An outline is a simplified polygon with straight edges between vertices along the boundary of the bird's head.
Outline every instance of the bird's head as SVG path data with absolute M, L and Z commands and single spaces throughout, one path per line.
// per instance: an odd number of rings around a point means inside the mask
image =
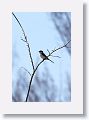
M 43 53 L 42 49 L 41 51 L 40 49 L 39 53 Z

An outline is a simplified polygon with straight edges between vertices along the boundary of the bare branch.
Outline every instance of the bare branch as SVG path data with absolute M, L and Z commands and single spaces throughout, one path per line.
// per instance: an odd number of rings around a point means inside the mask
M 58 50 L 63 48 L 67 46 L 67 44 L 72 40 L 69 41 L 64 45 L 56 49 L 52 50 L 52 53 L 51 51 L 49 56 L 48 54 L 48 57 L 52 55 L 52 54 Z
M 35 74 L 35 73 L 40 65 L 46 60 L 44 58 L 42 61 L 38 63 L 38 64 L 34 70 L 31 76 L 31 77 L 28 90 L 25 102 L 27 102 L 29 95 L 29 94 L 31 87 L 32 80 Z M 52 52 L 49 52 L 48 48 L 47 50 L 49 53 L 48 57 L 51 56 L 52 56 L 52 54 L 58 50 L 63 48 L 67 46 L 67 44 L 71 41 L 68 42 L 64 45 L 56 49 L 52 50 Z M 58 57 L 57 55 L 56 57 Z
M 21 38 L 22 41 L 27 42 L 25 40 Z
M 28 42 L 27 37 L 23 28 L 21 24 L 18 19 L 12 11 L 12 13 L 13 15 L 17 21 L 20 26 L 24 36 L 25 40 L 21 39 L 22 40 L 25 42 L 26 42 L 28 49 L 31 62 L 33 69 L 34 71 L 34 67 L 33 58 L 32 58 L 30 46 Z
M 24 29 L 23 28 L 21 24 L 13 12 L 12 13 L 13 15 L 19 24 L 22 30 L 25 40 L 27 41 L 27 40 Z
M 29 85 L 27 94 L 25 102 L 27 102 L 29 95 L 29 94 L 31 87 L 32 80 L 35 74 L 35 73 L 40 65 L 41 65 L 41 62 L 42 64 L 44 60 L 42 60 L 42 61 L 38 63 L 38 64 L 34 70 L 31 76 L 30 82 Z
M 51 16 L 57 31 L 61 38 L 61 39 L 64 43 L 64 44 L 70 40 L 71 38 L 71 16 L 70 12 L 61 12 L 63 13 L 58 12 L 54 12 L 50 14 L 52 15 Z M 70 48 L 69 50 L 68 48 L 67 50 L 70 55 L 71 51 Z M 61 23 L 61 24 L 60 25 L 60 23 Z
M 26 68 L 22 67 L 19 69 L 23 68 L 31 77 L 31 74 Z
M 51 55 L 52 57 L 56 57 L 60 58 L 62 57 L 56 56 Z
M 47 50 L 50 56 L 50 52 L 47 48 Z
M 47 50 L 49 54 L 49 56 L 61 58 L 62 57 L 56 56 L 51 55 L 50 51 L 48 49 L 47 48 Z M 54 50 L 55 50 L 55 49 L 54 48 Z M 52 51 L 53 51 L 53 50 L 52 49 Z

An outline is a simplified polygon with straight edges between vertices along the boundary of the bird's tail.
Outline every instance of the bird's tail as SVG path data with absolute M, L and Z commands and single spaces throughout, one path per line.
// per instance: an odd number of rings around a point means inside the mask
M 48 58 L 48 60 L 52 62 L 53 64 L 54 62 Z

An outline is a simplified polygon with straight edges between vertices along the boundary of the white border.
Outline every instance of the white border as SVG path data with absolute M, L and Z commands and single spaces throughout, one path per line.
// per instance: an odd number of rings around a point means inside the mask
M 83 4 L 82 0 L 67 0 L 69 1 L 63 0 L 59 1 L 59 0 L 21 0 L 14 0 L 16 1 L 10 0 L 1 0 L 0 3 L 0 56 L 1 54 L 0 59 L 0 112 L 6 114 L 83 114 Z M 72 21 L 72 27 L 71 31 L 72 37 L 71 35 L 72 43 L 71 41 L 72 46 L 71 65 L 71 79 L 71 102 L 49 102 L 51 103 L 45 102 L 40 102 L 38 103 L 34 102 L 28 103 L 30 102 L 13 102 L 11 101 L 12 95 L 11 90 L 12 92 L 12 11 L 22 12 L 30 11 L 35 12 L 41 12 L 46 11 L 44 12 L 61 11 L 66 11 L 66 12 L 70 11 L 72 14 L 72 18 L 71 23 Z

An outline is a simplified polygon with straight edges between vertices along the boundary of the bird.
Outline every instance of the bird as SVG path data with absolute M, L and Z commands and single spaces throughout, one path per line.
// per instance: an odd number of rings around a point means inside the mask
M 40 50 L 39 53 L 40 53 L 40 57 L 44 60 L 48 60 L 52 62 L 53 64 L 54 62 L 48 58 L 42 50 Z

